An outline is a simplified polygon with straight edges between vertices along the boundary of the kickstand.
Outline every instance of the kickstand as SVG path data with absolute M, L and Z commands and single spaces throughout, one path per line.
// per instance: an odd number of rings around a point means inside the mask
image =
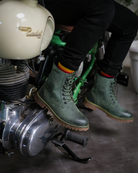
M 59 149 L 64 153 L 62 154 L 68 155 L 66 156 L 71 156 L 73 159 L 74 160 L 78 162 L 85 163 L 89 162 L 91 159 L 91 157 L 87 158 L 79 158 L 66 144 L 62 141 L 64 136 L 64 133 L 58 133 L 60 134 L 56 134 L 52 140 L 52 143 Z M 59 136 L 61 136 L 60 140 L 59 137 Z

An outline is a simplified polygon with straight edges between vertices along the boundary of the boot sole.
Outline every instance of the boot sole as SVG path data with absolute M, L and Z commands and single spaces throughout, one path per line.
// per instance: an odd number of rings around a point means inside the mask
M 48 104 L 43 102 L 38 94 L 38 92 L 35 96 L 34 100 L 35 98 L 35 100 L 41 108 L 45 108 L 44 107 L 48 109 L 51 113 L 54 119 L 63 126 L 69 129 L 79 131 L 86 131 L 90 128 L 89 127 L 83 128 L 75 127 L 68 124 L 65 123 L 67 122 L 64 122 L 56 117 L 58 116 L 54 114 L 56 113 L 52 110 L 52 109 Z
M 121 122 L 133 122 L 133 119 L 126 120 L 122 119 L 119 119 L 114 116 L 113 115 L 109 113 L 105 110 L 97 105 L 96 105 L 93 103 L 87 100 L 87 98 L 85 98 L 84 105 L 86 107 L 90 109 L 94 110 L 98 109 L 105 113 L 108 117 L 114 120 Z

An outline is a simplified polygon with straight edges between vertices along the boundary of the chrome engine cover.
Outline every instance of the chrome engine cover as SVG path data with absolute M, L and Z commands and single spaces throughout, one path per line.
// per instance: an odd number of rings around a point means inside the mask
M 21 106 L 23 105 L 13 108 L 9 109 L 9 106 L 7 109 L 7 115 L 4 117 L 7 117 L 6 124 L 3 132 L 2 141 L 4 148 L 8 150 L 14 147 L 19 150 L 22 155 L 29 156 L 34 156 L 38 154 L 46 145 L 54 134 L 56 133 L 58 128 L 59 128 L 59 124 L 49 115 L 47 114 L 47 110 L 45 109 L 40 108 L 37 104 L 33 104 L 30 106 Z M 0 121 L 2 121 L 1 118 L 0 116 Z

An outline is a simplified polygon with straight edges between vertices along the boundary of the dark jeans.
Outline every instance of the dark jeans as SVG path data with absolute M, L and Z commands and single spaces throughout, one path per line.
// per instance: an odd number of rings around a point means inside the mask
M 115 76 L 122 67 L 122 63 L 129 49 L 131 44 L 135 37 L 137 33 L 138 27 L 138 17 L 132 12 L 130 10 L 119 4 L 113 0 L 44 0 L 46 8 L 50 11 L 54 18 L 56 23 L 60 24 L 69 25 L 73 25 L 75 26 L 70 35 L 64 50 L 61 55 L 60 60 L 61 64 L 68 68 L 72 70 L 77 70 L 80 64 L 84 59 L 86 55 L 89 51 L 103 34 L 106 30 L 111 32 L 112 35 L 106 48 L 106 52 L 103 60 L 100 67 L 102 71 L 110 75 Z M 41 0 L 40 4 L 43 5 Z

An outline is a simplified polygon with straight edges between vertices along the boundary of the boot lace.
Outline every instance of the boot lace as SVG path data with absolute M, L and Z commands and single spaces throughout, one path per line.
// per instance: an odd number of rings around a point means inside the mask
M 109 89 L 111 102 L 114 104 L 115 104 L 117 100 L 116 97 L 116 93 L 118 92 L 117 83 L 116 79 L 112 82 L 111 83 Z
M 74 103 L 74 100 L 72 96 L 73 95 L 72 92 L 73 80 L 74 82 L 75 75 L 69 77 L 67 77 L 63 86 L 62 90 L 62 94 L 64 102 L 64 104 L 66 104 L 70 101 L 72 100 Z

